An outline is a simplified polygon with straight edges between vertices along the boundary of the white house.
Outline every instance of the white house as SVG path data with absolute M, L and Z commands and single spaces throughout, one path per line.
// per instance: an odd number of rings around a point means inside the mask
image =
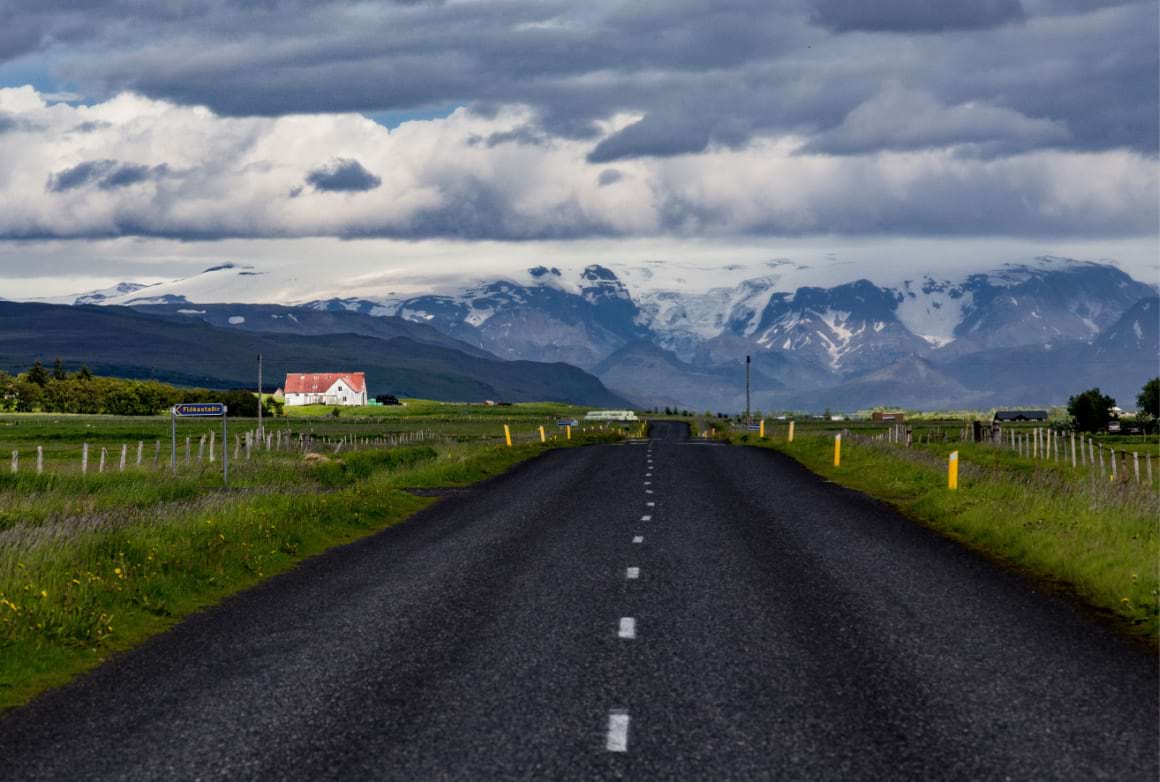
M 285 406 L 295 406 L 316 404 L 331 405 L 366 405 L 368 401 L 364 372 L 352 372 L 348 373 L 287 373 L 284 387 Z

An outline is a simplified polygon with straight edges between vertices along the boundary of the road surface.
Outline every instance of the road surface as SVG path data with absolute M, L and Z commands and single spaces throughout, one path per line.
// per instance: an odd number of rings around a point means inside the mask
M 825 482 L 776 453 L 690 442 L 683 427 L 659 425 L 648 442 L 551 452 L 467 494 L 447 498 L 402 525 L 317 558 L 186 622 L 142 647 L 0 719 L 0 778 L 9 779 L 812 779 L 1158 779 L 1158 675 L 1156 659 L 1059 600 L 858 494 Z

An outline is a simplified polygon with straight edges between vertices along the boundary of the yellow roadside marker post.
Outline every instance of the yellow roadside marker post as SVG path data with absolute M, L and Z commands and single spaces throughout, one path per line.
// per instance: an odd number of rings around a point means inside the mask
M 759 438 L 764 439 L 765 437 L 765 420 L 761 419 L 759 426 Z
M 506 443 L 508 447 L 512 447 L 512 441 L 511 436 L 510 429 L 509 425 L 505 424 L 503 425 Z
M 571 437 L 572 433 L 570 424 L 566 427 L 566 437 L 569 441 L 573 438 Z
M 841 433 L 835 435 L 834 446 L 834 467 L 840 467 L 841 451 Z
M 792 443 L 794 439 L 794 432 L 795 422 L 792 420 L 790 420 L 788 426 L 788 435 L 787 442 Z
M 544 427 L 539 425 L 539 431 L 541 443 L 546 443 L 546 437 Z
M 948 460 L 948 490 L 957 490 L 958 486 L 958 451 L 954 451 L 950 453 Z

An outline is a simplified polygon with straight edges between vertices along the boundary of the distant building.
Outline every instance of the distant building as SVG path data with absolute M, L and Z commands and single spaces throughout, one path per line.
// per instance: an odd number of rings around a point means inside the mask
M 271 396 L 275 401 L 285 403 L 285 397 L 283 389 L 281 387 L 274 391 Z
M 890 412 L 876 411 L 872 413 L 872 420 L 876 422 L 880 422 L 903 423 L 905 420 L 905 414 L 901 412 Z
M 997 411 L 994 416 L 994 422 L 1045 421 L 1049 420 L 1047 411 L 1041 410 L 1010 410 L 1008 411 Z
M 634 422 L 639 420 L 634 411 L 628 410 L 601 410 L 599 411 L 591 411 L 585 414 L 585 421 L 607 421 Z
M 296 406 L 316 404 L 329 405 L 366 405 L 368 400 L 364 372 L 350 372 L 348 373 L 291 373 L 287 374 L 284 386 L 285 406 Z

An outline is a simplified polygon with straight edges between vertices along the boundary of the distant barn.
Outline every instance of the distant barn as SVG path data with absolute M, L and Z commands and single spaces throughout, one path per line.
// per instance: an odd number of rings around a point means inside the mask
M 1010 410 L 1008 411 L 997 411 L 994 416 L 994 422 L 1046 421 L 1048 421 L 1048 411 L 1040 410 Z
M 872 420 L 876 422 L 882 422 L 903 423 L 905 420 L 905 413 L 901 412 L 896 412 L 876 411 L 872 413 Z
M 284 386 L 285 405 L 292 406 L 319 404 L 326 405 L 367 405 L 367 390 L 363 371 L 347 373 L 291 373 L 287 374 Z

